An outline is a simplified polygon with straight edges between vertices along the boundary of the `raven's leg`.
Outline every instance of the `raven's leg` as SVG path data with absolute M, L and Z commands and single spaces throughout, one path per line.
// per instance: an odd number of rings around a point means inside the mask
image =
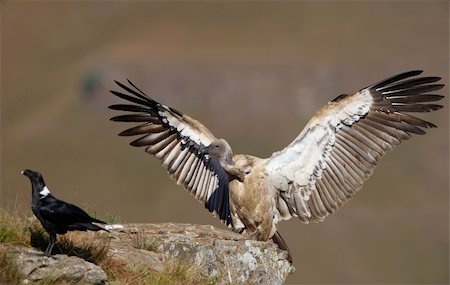
M 50 232 L 50 242 L 46 250 L 45 255 L 47 256 L 51 256 L 51 253 L 54 246 L 56 242 L 56 233 L 52 232 L 51 234 Z
M 46 253 L 48 252 L 51 245 L 51 244 L 50 240 L 45 250 L 44 254 L 47 256 L 50 256 Z

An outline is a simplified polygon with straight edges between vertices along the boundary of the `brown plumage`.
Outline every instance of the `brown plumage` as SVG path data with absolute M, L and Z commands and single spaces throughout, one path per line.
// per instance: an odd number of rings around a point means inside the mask
M 278 222 L 295 216 L 305 223 L 322 221 L 326 216 L 333 213 L 353 196 L 372 173 L 382 157 L 402 141 L 410 138 L 412 134 L 425 134 L 424 129 L 436 127 L 431 123 L 410 115 L 405 112 L 428 112 L 438 110 L 443 106 L 431 103 L 441 100 L 443 96 L 428 93 L 441 89 L 444 84 L 434 84 L 440 77 L 416 77 L 423 71 L 409 71 L 386 79 L 350 95 L 342 94 L 317 111 L 297 138 L 285 148 L 266 159 L 241 154 L 233 155 L 232 149 L 225 140 L 216 138 L 209 130 L 196 120 L 170 107 L 160 104 L 146 95 L 129 81 L 130 87 L 117 82 L 126 92 L 110 91 L 115 95 L 134 104 L 119 104 L 110 106 L 111 109 L 132 112 L 128 114 L 112 117 L 112 121 L 137 122 L 142 123 L 119 134 L 125 136 L 140 135 L 130 144 L 138 147 L 145 146 L 147 152 L 159 159 L 172 178 L 182 185 L 232 229 L 250 238 L 265 241 L 271 239 L 284 250 L 290 251 L 277 229 Z

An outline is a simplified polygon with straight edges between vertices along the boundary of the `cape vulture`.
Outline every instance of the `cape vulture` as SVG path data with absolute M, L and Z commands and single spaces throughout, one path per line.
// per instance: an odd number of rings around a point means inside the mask
M 436 77 L 417 77 L 423 71 L 417 70 L 402 73 L 381 81 L 350 95 L 340 95 L 317 111 L 300 134 L 285 148 L 264 159 L 245 154 L 234 155 L 226 140 L 217 138 L 201 123 L 177 110 L 153 100 L 128 80 L 129 86 L 115 81 L 124 90 L 111 93 L 134 104 L 114 104 L 109 109 L 132 112 L 111 118 L 112 121 L 140 123 L 120 133 L 121 136 L 140 136 L 130 145 L 145 148 L 146 152 L 155 156 L 173 179 L 203 203 L 208 210 L 219 217 L 230 228 L 252 239 L 263 241 L 273 240 L 282 249 L 288 251 L 288 258 L 292 261 L 288 248 L 277 230 L 277 223 L 297 216 L 304 223 L 323 221 L 326 216 L 332 214 L 350 199 L 361 187 L 386 153 L 414 134 L 425 134 L 423 129 L 437 127 L 432 123 L 406 113 L 435 111 L 443 107 L 429 102 L 441 100 L 443 96 L 429 93 L 443 88 L 444 84 L 433 84 L 442 78 Z

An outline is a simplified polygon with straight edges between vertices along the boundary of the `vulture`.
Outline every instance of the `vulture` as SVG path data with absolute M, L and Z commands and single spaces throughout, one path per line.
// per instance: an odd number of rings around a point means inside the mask
M 413 134 L 424 135 L 424 129 L 436 127 L 434 124 L 409 114 L 434 111 L 444 107 L 433 103 L 445 97 L 432 93 L 445 85 L 436 83 L 441 77 L 419 77 L 421 70 L 413 70 L 390 77 L 352 94 L 344 94 L 337 97 L 318 110 L 298 136 L 285 148 L 272 154 L 269 158 L 261 158 L 246 154 L 235 154 L 226 140 L 214 136 L 203 124 L 178 110 L 158 102 L 148 96 L 128 80 L 128 85 L 115 81 L 122 91 L 109 91 L 114 95 L 129 102 L 109 106 L 110 109 L 128 112 L 111 118 L 112 121 L 138 123 L 118 135 L 123 136 L 139 136 L 129 144 L 136 147 L 145 147 L 145 151 L 158 159 L 171 177 L 180 184 L 232 230 L 242 234 L 247 238 L 262 241 L 271 240 L 288 253 L 288 260 L 293 261 L 288 247 L 277 230 L 277 223 L 295 216 L 304 223 L 321 222 L 329 215 L 334 213 L 352 197 L 369 177 L 384 155 Z

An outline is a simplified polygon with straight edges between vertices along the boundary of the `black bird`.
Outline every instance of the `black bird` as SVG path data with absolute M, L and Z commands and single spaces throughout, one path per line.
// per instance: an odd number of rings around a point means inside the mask
M 50 256 L 53 248 L 56 242 L 56 234 L 64 234 L 68 231 L 75 231 L 73 230 L 84 231 L 90 230 L 92 231 L 107 230 L 92 223 L 106 224 L 105 222 L 91 217 L 84 211 L 78 207 L 55 198 L 48 189 L 41 174 L 38 172 L 27 169 L 21 172 L 21 173 L 30 179 L 32 186 L 32 211 L 41 223 L 44 228 L 50 236 L 50 242 L 45 251 L 45 256 Z

